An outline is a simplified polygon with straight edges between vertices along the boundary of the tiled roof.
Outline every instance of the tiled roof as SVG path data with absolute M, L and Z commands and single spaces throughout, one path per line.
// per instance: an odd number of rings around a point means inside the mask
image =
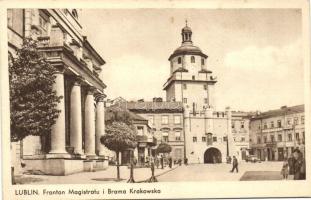
M 127 102 L 126 104 L 126 108 L 131 111 L 136 112 L 177 112 L 183 112 L 183 107 L 182 102 Z
M 283 107 L 279 109 L 266 111 L 259 114 L 253 116 L 252 119 L 260 119 L 272 117 L 287 115 L 291 114 L 304 112 L 304 105 L 296 105 L 298 106 L 287 107 Z

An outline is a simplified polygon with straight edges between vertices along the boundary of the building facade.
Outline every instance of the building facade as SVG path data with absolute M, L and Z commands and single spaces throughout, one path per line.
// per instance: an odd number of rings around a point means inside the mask
M 17 49 L 21 47 L 24 38 L 32 38 L 38 42 L 38 49 L 51 65 L 52 64 L 57 70 L 56 81 L 53 86 L 58 96 L 64 97 L 56 107 L 61 111 L 52 129 L 51 134 L 46 136 L 28 136 L 24 139 L 14 146 L 15 157 L 21 158 L 26 165 L 26 169 L 38 170 L 46 174 L 63 175 L 86 170 L 103 169 L 107 167 L 107 160 L 111 153 L 100 143 L 99 138 L 105 133 L 104 112 L 104 100 L 105 96 L 104 91 L 106 87 L 102 79 L 102 68 L 105 62 L 82 33 L 83 29 L 79 21 L 79 15 L 80 11 L 75 9 L 8 9 L 8 33 L 9 61 L 15 58 Z
M 304 110 L 304 105 L 297 105 L 299 106 L 287 107 L 285 106 L 278 109 L 256 114 L 250 120 L 250 141 L 251 153 L 255 155 L 262 160 L 281 161 L 286 158 L 292 153 L 295 148 L 299 148 L 304 155 L 305 149 L 305 132 L 304 123 L 305 119 Z

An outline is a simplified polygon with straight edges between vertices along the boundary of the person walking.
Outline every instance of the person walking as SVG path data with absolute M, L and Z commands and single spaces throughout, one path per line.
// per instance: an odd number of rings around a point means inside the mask
M 231 171 L 230 170 L 231 173 L 234 172 L 235 168 L 237 173 L 238 173 L 238 161 L 236 157 L 234 156 L 233 155 L 233 159 L 232 163 L 233 167 Z
M 299 149 L 295 149 L 293 153 L 294 162 L 293 163 L 294 179 L 295 180 L 304 180 L 305 178 L 305 164 L 303 159 L 302 154 Z
M 169 167 L 172 168 L 172 159 L 173 158 L 169 157 Z
M 281 172 L 282 176 L 283 174 L 283 179 L 286 179 L 284 180 L 288 179 L 289 170 L 289 166 L 287 158 L 285 158 L 283 164 Z
M 156 155 L 155 160 L 155 164 L 158 170 L 159 166 L 159 159 Z

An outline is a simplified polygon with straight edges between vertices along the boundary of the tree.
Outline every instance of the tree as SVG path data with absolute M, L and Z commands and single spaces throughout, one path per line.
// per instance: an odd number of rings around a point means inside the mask
M 12 62 L 9 67 L 10 106 L 11 130 L 11 140 L 14 141 L 20 140 L 29 135 L 43 136 L 44 135 L 50 134 L 52 125 L 54 124 L 60 112 L 56 107 L 62 97 L 56 95 L 56 91 L 53 90 L 53 85 L 56 77 L 55 75 L 56 69 L 50 64 L 46 60 L 38 50 L 36 41 L 29 39 L 24 39 L 21 49 L 17 50 L 17 57 Z
M 106 122 L 105 120 L 106 128 L 106 134 L 101 137 L 100 140 L 102 144 L 106 146 L 109 150 L 116 152 L 117 168 L 117 180 L 120 180 L 119 157 L 119 153 L 124 151 L 128 149 L 129 148 L 135 148 L 137 145 L 136 130 L 132 123 L 129 111 L 124 110 L 117 108 L 111 108 L 107 110 L 105 114 L 106 116 Z
M 156 151 L 158 152 L 156 153 L 170 153 L 172 150 L 172 148 L 169 144 L 165 143 L 160 143 L 159 146 L 158 146 Z

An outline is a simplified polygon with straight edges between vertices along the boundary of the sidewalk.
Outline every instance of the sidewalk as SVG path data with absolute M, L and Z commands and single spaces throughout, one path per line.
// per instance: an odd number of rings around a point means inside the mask
M 16 180 L 17 184 L 100 184 L 108 182 L 112 183 L 116 181 L 117 174 L 117 170 L 116 166 L 111 166 L 106 170 L 102 171 L 90 172 L 84 172 L 63 176 L 39 175 L 27 175 L 25 174 L 20 177 L 17 177 Z M 151 168 L 134 168 L 134 178 L 135 182 L 143 182 L 147 180 L 151 177 Z M 130 176 L 130 169 L 126 166 L 120 166 L 120 178 L 121 178 L 120 182 L 127 182 Z M 167 167 L 163 169 L 159 169 L 155 168 L 155 175 L 156 177 L 164 174 L 177 168 L 179 166 L 175 165 L 171 168 Z

